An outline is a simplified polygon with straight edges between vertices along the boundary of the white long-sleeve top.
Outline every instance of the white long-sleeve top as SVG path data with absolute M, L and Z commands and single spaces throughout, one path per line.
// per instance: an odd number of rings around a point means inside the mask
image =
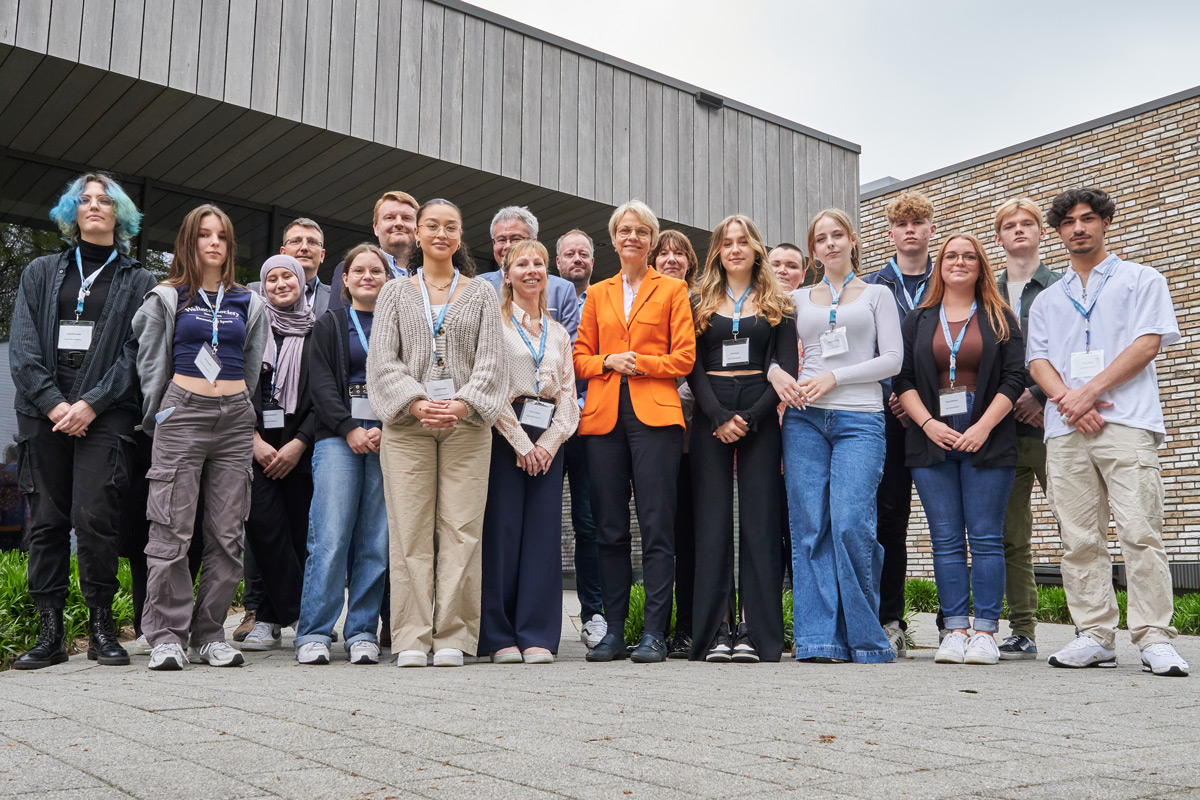
M 900 325 L 893 297 L 886 287 L 868 284 L 854 301 L 838 303 L 836 327 L 846 327 L 849 351 L 836 356 L 826 357 L 822 351 L 820 336 L 829 330 L 829 306 L 815 305 L 810 298 L 812 286 L 798 289 L 791 294 L 796 310 L 797 331 L 803 354 L 799 380 L 804 381 L 832 371 L 838 385 L 814 403 L 813 407 L 831 410 L 878 412 L 883 410 L 878 381 L 898 374 L 902 364 L 903 348 Z
M 507 394 L 509 402 L 505 403 L 495 424 L 496 429 L 512 446 L 517 454 L 526 455 L 535 445 L 519 422 L 510 402 L 523 397 L 537 396 L 555 403 L 555 409 L 550 425 L 539 437 L 537 443 L 553 457 L 559 448 L 576 430 L 581 412 L 575 400 L 575 381 L 570 336 L 562 325 L 544 315 L 542 323 L 548 326 L 545 353 L 536 377 L 540 378 L 540 392 L 535 380 L 534 358 L 510 319 L 502 321 L 505 368 L 508 383 Z M 514 304 L 513 312 L 536 350 L 541 334 L 535 320 Z

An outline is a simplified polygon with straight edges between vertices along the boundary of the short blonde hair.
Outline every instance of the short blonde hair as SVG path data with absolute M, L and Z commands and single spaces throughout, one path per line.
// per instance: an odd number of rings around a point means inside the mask
M 392 201 L 411 206 L 415 213 L 420 209 L 420 205 L 414 197 L 404 191 L 392 190 L 384 193 L 377 201 L 374 207 L 373 214 L 373 225 L 378 224 L 380 209 L 385 202 Z
M 639 221 L 651 229 L 651 239 L 649 249 L 653 250 L 658 241 L 660 230 L 659 222 L 653 211 L 641 200 L 633 199 L 616 208 L 609 220 L 608 228 L 613 245 L 616 246 L 616 231 L 619 220 L 627 213 L 633 212 Z
M 1034 217 L 1040 229 L 1045 227 L 1044 217 L 1036 203 L 1029 196 L 1007 200 L 997 209 L 994 219 L 994 233 L 998 236 L 1005 219 L 1020 211 L 1025 211 Z
M 926 196 L 918 192 L 904 192 L 895 198 L 885 206 L 885 214 L 890 226 L 894 226 L 907 221 L 921 221 L 932 223 L 934 214 L 934 206 Z

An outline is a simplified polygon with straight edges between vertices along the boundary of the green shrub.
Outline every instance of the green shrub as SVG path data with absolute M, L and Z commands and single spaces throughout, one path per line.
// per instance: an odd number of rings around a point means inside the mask
M 795 643 L 794 630 L 793 593 L 790 589 L 783 592 L 782 602 L 784 629 L 784 651 L 793 649 Z
M 1067 603 L 1064 589 L 1059 586 L 1038 586 L 1038 608 L 1036 614 L 1037 619 L 1041 621 L 1064 624 L 1071 624 L 1071 618 Z
M 906 604 L 916 613 L 935 613 L 940 609 L 936 585 L 933 581 L 921 579 L 908 579 L 905 585 L 905 594 Z
M 640 639 L 644 629 L 645 595 L 644 587 L 640 582 L 631 586 L 629 611 L 625 621 L 624 637 L 627 644 L 636 645 Z
M 1115 593 L 1119 612 L 1119 622 L 1118 627 L 1121 629 L 1127 629 L 1127 591 L 1120 590 Z
M 1175 609 L 1172 619 L 1172 625 L 1183 635 L 1195 635 L 1200 634 L 1200 594 L 1189 594 L 1184 596 L 1175 598 Z

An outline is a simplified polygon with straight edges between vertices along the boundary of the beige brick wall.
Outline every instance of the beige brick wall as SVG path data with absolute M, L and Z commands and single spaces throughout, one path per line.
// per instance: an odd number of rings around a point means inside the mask
M 1200 449 L 1197 445 L 1197 351 L 1200 346 L 1200 278 L 1195 258 L 1200 252 L 1200 98 L 1193 97 L 906 187 L 926 194 L 935 205 L 938 232 L 933 241 L 934 250 L 948 234 L 962 231 L 977 235 L 989 246 L 988 257 L 1001 266 L 1003 253 L 993 242 L 991 223 L 995 208 L 1006 199 L 1027 194 L 1044 208 L 1061 189 L 1089 185 L 1106 189 L 1118 204 L 1108 239 L 1109 251 L 1162 271 L 1169 283 L 1184 340 L 1162 352 L 1156 361 L 1169 436 L 1161 453 L 1167 500 L 1163 538 L 1172 561 L 1200 561 L 1200 504 L 1195 497 L 1200 486 Z M 891 254 L 883 208 L 901 189 L 860 203 L 862 262 L 867 271 L 879 268 Z M 1034 559 L 1040 563 L 1056 563 L 1062 554 L 1058 532 L 1040 488 L 1034 488 Z M 909 569 L 914 576 L 933 576 L 925 518 L 914 495 L 914 512 L 911 525 Z M 1056 234 L 1050 230 L 1042 250 L 1043 261 L 1060 273 L 1067 265 L 1067 256 Z M 1110 530 L 1110 550 L 1118 552 Z

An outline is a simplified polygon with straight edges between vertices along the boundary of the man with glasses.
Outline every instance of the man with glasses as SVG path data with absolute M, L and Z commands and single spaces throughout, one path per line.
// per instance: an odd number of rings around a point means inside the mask
M 376 202 L 373 213 L 373 230 L 379 246 L 387 258 L 390 278 L 406 277 L 408 260 L 416 242 L 416 223 L 419 204 L 415 198 L 405 192 L 394 190 L 384 193 Z M 341 294 L 342 277 L 344 264 L 339 263 L 335 269 L 332 283 L 339 289 L 332 294 L 328 307 L 333 310 L 342 308 L 344 304 Z
M 493 286 L 499 296 L 503 280 L 502 267 L 506 253 L 513 244 L 527 240 L 536 240 L 539 228 L 537 219 L 526 206 L 509 206 L 500 209 L 494 216 L 490 226 L 490 233 L 497 270 L 478 275 Z M 547 286 L 548 309 L 550 316 L 563 325 L 574 341 L 581 314 L 581 308 L 574 283 L 550 273 Z

